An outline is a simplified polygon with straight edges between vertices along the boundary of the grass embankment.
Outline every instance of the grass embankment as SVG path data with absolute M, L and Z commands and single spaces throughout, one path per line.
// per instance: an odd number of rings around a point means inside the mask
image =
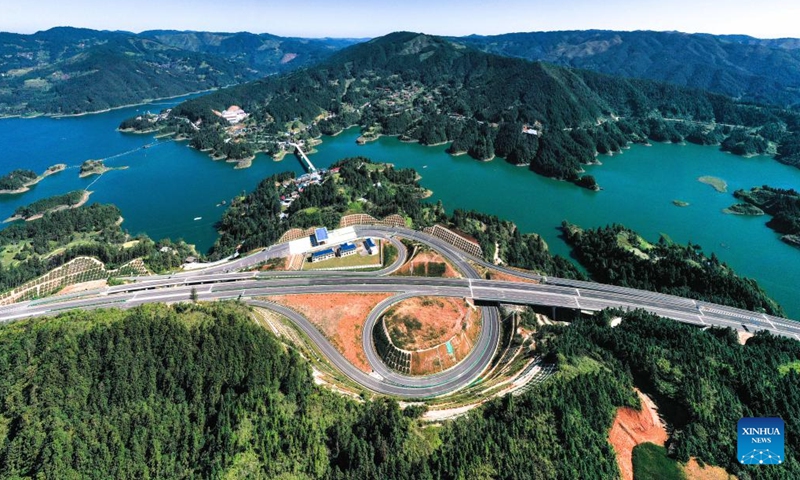
M 381 267 L 379 256 L 375 255 L 363 255 L 358 253 L 343 257 L 336 257 L 327 260 L 311 262 L 304 262 L 302 270 L 337 269 L 357 269 L 358 267 L 367 268 Z
M 666 448 L 648 442 L 636 446 L 633 450 L 633 479 L 638 480 L 685 480 L 686 478 L 678 462 L 668 457 Z

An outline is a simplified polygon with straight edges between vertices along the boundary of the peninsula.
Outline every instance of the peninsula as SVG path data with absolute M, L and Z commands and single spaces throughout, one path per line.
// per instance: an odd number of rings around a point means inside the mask
M 741 215 L 756 216 L 764 215 L 764 211 L 758 207 L 749 203 L 738 203 L 726 208 L 722 211 L 727 214 Z
M 45 214 L 66 209 L 72 209 L 77 208 L 85 204 L 89 199 L 92 192 L 85 190 L 76 190 L 63 195 L 59 195 L 39 200 L 29 205 L 19 207 L 14 211 L 14 215 L 5 220 L 4 223 L 20 220 L 30 221 L 42 218 Z
M 33 171 L 25 169 L 16 169 L 0 178 L 0 194 L 17 194 L 27 192 L 33 186 L 48 176 L 61 171 L 67 167 L 66 164 L 57 164 L 50 167 L 40 175 L 36 175 Z
M 761 187 L 754 187 L 749 190 L 738 190 L 733 194 L 736 198 L 744 201 L 747 205 L 767 213 L 773 217 L 765 225 L 782 235 L 781 240 L 788 244 L 800 248 L 800 193 L 793 189 L 781 189 L 765 185 Z
M 766 153 L 790 154 L 788 150 L 800 133 L 794 131 L 794 113 L 778 107 L 758 108 L 729 98 L 647 80 L 631 80 L 520 59 L 506 58 L 458 46 L 443 38 L 409 32 L 397 32 L 335 52 L 325 63 L 307 68 L 302 75 L 276 75 L 190 99 L 140 124 L 134 118 L 121 122 L 120 128 L 154 130 L 180 138 L 190 138 L 190 146 L 233 161 L 261 152 L 277 157 L 292 144 L 306 144 L 322 135 L 334 135 L 350 125 L 360 125 L 362 134 L 355 142 L 364 144 L 386 135 L 432 147 L 451 142 L 448 152 L 463 153 L 483 162 L 496 156 L 548 177 L 565 180 L 591 190 L 600 189 L 585 173 L 583 166 L 597 163 L 597 156 L 618 153 L 632 143 L 662 142 L 712 144 L 738 155 Z M 314 95 L 295 95 L 301 91 L 314 91 Z

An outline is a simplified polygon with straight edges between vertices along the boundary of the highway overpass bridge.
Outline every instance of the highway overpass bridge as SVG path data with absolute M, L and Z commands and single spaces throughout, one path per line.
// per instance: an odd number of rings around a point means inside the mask
M 306 333 L 330 362 L 354 381 L 375 392 L 407 398 L 423 398 L 451 393 L 474 382 L 489 365 L 499 342 L 500 318 L 493 304 L 510 303 L 597 311 L 608 308 L 642 309 L 663 317 L 704 327 L 717 326 L 751 331 L 762 330 L 800 340 L 800 323 L 782 318 L 675 296 L 603 284 L 542 276 L 492 265 L 428 234 L 403 228 L 376 226 L 360 226 L 355 228 L 359 236 L 380 237 L 398 246 L 400 254 L 394 263 L 377 272 L 330 272 L 320 271 L 286 272 L 239 272 L 268 259 L 287 255 L 284 245 L 271 246 L 256 254 L 204 269 L 179 274 L 131 278 L 132 283 L 74 295 L 53 297 L 0 307 L 0 321 L 56 314 L 69 310 L 116 307 L 129 308 L 148 303 L 189 301 L 194 291 L 199 300 L 238 299 L 251 305 L 272 310 L 286 317 Z M 367 334 L 364 347 L 374 375 L 365 374 L 348 362 L 310 322 L 293 310 L 264 300 L 267 296 L 306 293 L 344 293 L 348 292 L 387 292 L 396 294 L 395 298 L 427 295 L 471 298 L 484 305 L 484 327 L 471 353 L 456 366 L 439 374 L 426 377 L 409 377 L 389 370 L 375 354 Z M 397 237 L 412 239 L 426 244 L 442 253 L 466 278 L 440 278 L 388 276 L 405 262 L 406 252 Z M 515 282 L 487 280 L 480 277 L 477 266 L 494 268 L 534 282 Z M 364 330 L 370 332 L 386 305 L 379 305 L 370 313 Z

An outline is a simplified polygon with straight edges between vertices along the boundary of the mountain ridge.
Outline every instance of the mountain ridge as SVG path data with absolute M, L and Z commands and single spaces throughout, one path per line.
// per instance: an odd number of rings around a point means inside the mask
M 318 62 L 340 48 L 352 44 L 353 40 L 284 38 L 272 35 L 236 34 L 205 32 L 148 31 L 137 34 L 124 31 L 95 30 L 69 27 L 57 27 L 29 35 L 0 32 L 0 115 L 71 114 L 94 112 L 157 98 L 169 97 L 236 84 Z M 202 35 L 217 39 L 225 48 L 204 47 L 197 37 Z M 200 45 L 193 50 L 185 48 L 194 44 Z
M 491 53 L 533 60 L 540 60 L 571 67 L 589 69 L 608 74 L 670 82 L 679 85 L 700 88 L 749 101 L 787 106 L 800 105 L 800 39 L 760 39 L 744 35 L 691 34 L 679 32 L 588 30 L 569 30 L 550 32 L 522 32 L 488 36 L 447 37 L 453 40 Z

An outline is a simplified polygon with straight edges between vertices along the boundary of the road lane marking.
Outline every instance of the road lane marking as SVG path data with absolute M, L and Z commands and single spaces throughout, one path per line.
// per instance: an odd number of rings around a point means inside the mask
M 771 324 L 769 325 L 772 325 L 773 329 L 778 330 L 774 323 L 771 321 L 767 319 L 767 322 Z

